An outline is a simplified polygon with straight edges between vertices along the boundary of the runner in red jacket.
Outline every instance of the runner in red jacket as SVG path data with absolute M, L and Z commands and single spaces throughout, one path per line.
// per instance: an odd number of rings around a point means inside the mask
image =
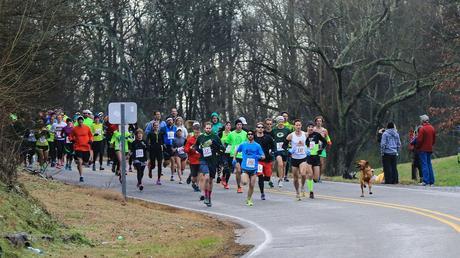
M 200 165 L 200 153 L 195 150 L 194 146 L 201 132 L 200 131 L 200 125 L 198 122 L 194 122 L 193 125 L 193 135 L 189 135 L 186 142 L 185 147 L 184 149 L 188 156 L 190 168 L 190 174 L 188 180 L 187 178 L 187 183 L 188 185 L 191 181 L 192 183 L 192 187 L 195 191 L 196 192 L 200 192 L 200 188 L 197 185 L 197 181 L 198 173 Z

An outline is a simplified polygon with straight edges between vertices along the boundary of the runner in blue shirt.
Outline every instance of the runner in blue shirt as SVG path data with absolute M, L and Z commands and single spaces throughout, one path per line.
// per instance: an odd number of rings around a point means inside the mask
M 261 147 L 258 143 L 254 142 L 254 131 L 250 130 L 247 133 L 248 141 L 241 144 L 235 152 L 233 159 L 233 163 L 236 164 L 236 157 L 238 153 L 242 153 L 242 160 L 241 165 L 243 172 L 247 173 L 249 177 L 249 187 L 246 204 L 249 206 L 253 206 L 252 195 L 254 190 L 254 186 L 256 182 L 258 170 L 258 160 L 261 159 L 261 160 L 265 159 L 264 153 Z

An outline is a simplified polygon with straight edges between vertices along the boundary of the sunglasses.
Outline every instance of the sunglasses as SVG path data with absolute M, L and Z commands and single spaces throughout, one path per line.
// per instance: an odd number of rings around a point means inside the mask
M 263 126 L 257 126 L 257 128 L 259 128 L 263 129 L 265 127 Z
M 249 133 L 248 132 L 247 136 L 253 136 L 255 134 Z

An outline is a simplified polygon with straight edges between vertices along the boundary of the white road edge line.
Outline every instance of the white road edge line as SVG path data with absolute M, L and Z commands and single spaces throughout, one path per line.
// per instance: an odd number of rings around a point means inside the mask
M 176 208 L 181 209 L 197 212 L 210 214 L 220 216 L 228 217 L 233 219 L 238 220 L 251 225 L 263 232 L 265 239 L 260 245 L 256 246 L 246 254 L 242 257 L 255 257 L 272 242 L 272 234 L 267 230 L 258 224 L 252 221 L 242 218 L 231 215 L 221 213 L 217 212 L 202 210 L 191 208 L 181 206 L 172 204 L 165 203 L 153 200 L 150 200 L 142 198 L 131 196 L 127 196 L 130 198 L 141 200 L 143 201 L 155 203 Z

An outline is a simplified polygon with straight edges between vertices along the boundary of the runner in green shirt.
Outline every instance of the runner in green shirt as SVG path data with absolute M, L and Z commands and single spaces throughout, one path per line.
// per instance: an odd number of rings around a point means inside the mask
M 105 170 L 102 166 L 103 162 L 104 144 L 104 130 L 103 125 L 100 120 L 102 119 L 97 115 L 96 114 L 94 118 L 94 122 L 90 127 L 91 131 L 93 135 L 93 142 L 91 148 L 92 146 L 93 154 L 93 163 L 92 170 L 96 172 L 96 162 L 99 156 L 99 165 L 100 170 Z
M 276 161 L 277 165 L 278 177 L 278 186 L 280 189 L 283 185 L 283 179 L 285 175 L 284 173 L 287 165 L 288 155 L 287 150 L 283 149 L 283 144 L 286 140 L 286 137 L 292 132 L 285 125 L 284 119 L 281 115 L 276 118 L 277 125 L 272 131 L 272 136 L 275 142 L 275 146 L 276 150 L 274 154 Z M 273 176 L 273 180 L 275 180 L 274 178 Z
M 238 119 L 235 122 L 236 129 L 230 133 L 227 137 L 225 141 L 226 144 L 231 146 L 230 151 L 231 156 L 233 157 L 239 145 L 247 141 L 247 135 L 246 131 L 243 130 L 243 125 L 242 121 Z M 243 193 L 243 189 L 242 189 L 240 184 L 241 182 L 241 171 L 242 153 L 238 153 L 236 156 L 236 164 L 233 164 L 234 166 L 236 176 L 237 186 L 237 193 Z
M 116 130 L 112 136 L 110 143 L 114 148 L 117 159 L 116 162 L 116 174 L 120 176 L 120 181 L 121 179 L 120 166 L 122 161 L 121 144 L 121 134 L 119 130 Z M 129 150 L 129 142 L 133 142 L 134 140 L 133 136 L 132 136 L 128 130 L 127 126 L 126 125 L 125 136 L 125 153 L 128 154 Z

